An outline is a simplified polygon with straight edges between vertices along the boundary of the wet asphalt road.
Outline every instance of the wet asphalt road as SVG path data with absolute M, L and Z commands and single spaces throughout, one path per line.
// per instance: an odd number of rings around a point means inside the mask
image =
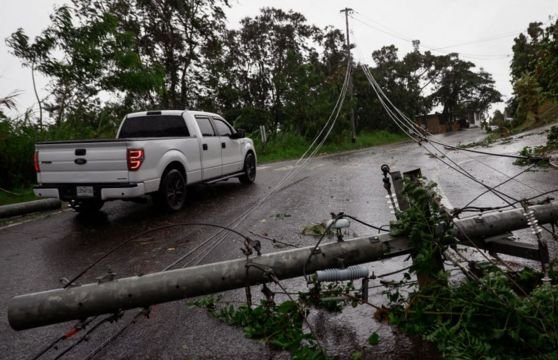
M 15 295 L 61 287 L 59 279 L 72 277 L 121 242 L 149 230 L 154 230 L 133 240 L 95 266 L 80 279 L 80 283 L 93 282 L 110 269 L 120 277 L 159 271 L 186 255 L 174 268 L 241 257 L 241 239 L 213 228 L 177 227 L 156 231 L 157 227 L 178 223 L 206 222 L 228 226 L 242 220 L 236 229 L 246 234 L 250 231 L 295 245 L 312 245 L 317 239 L 301 235 L 303 225 L 320 222 L 328 218 L 330 213 L 343 211 L 376 225 L 387 224 L 391 219 L 382 184 L 380 165 L 387 162 L 393 170 L 406 171 L 420 166 L 424 175 L 438 184 L 454 207 L 462 206 L 483 190 L 481 186 L 465 178 L 426 154 L 424 149 L 410 142 L 383 146 L 357 152 L 318 158 L 309 163 L 302 172 L 285 183 L 282 189 L 249 214 L 245 219 L 241 216 L 271 190 L 292 169 L 293 161 L 260 165 L 255 185 L 243 186 L 235 180 L 212 185 L 190 187 L 188 204 L 184 210 L 174 214 L 162 214 L 149 203 L 143 204 L 116 202 L 106 204 L 101 214 L 93 218 L 84 218 L 69 210 L 20 220 L 24 223 L 0 227 L 0 359 L 30 359 L 51 342 L 71 328 L 72 322 L 18 332 L 11 329 L 7 322 L 7 303 Z M 149 319 L 141 317 L 95 355 L 96 359 L 161 359 L 210 358 L 277 359 L 288 358 L 287 354 L 271 350 L 260 343 L 245 338 L 240 329 L 232 328 L 209 316 L 206 311 L 188 306 L 187 300 L 154 306 Z M 413 359 L 420 353 L 422 358 L 439 358 L 429 345 L 409 338 L 373 320 L 374 309 L 364 306 L 346 309 L 342 314 L 311 312 L 310 320 L 324 347 L 332 354 L 348 359 L 353 351 L 362 351 L 367 358 Z M 507 179 L 501 172 L 512 176 L 523 169 L 512 164 L 513 160 L 447 150 L 448 156 L 488 184 L 493 185 Z M 532 196 L 558 187 L 557 170 L 546 169 L 528 172 L 499 189 L 517 198 Z M 118 323 L 102 325 L 83 342 L 64 355 L 64 359 L 83 359 L 128 324 L 137 311 L 131 309 Z M 543 144 L 546 136 L 541 128 L 519 137 L 481 149 L 515 155 L 524 145 Z M 478 128 L 452 134 L 435 136 L 437 140 L 455 145 L 477 141 L 485 137 Z M 368 264 L 377 275 L 409 265 L 401 257 Z M 41 359 L 52 359 L 80 338 L 80 333 L 44 355 Z M 225 293 L 223 300 L 235 303 L 244 301 L 243 289 Z M 504 203 L 493 195 L 486 195 L 475 204 L 481 206 L 492 206 Z M 283 282 L 289 290 L 296 291 L 305 288 L 302 279 Z M 380 334 L 381 346 L 366 346 L 368 337 L 374 330 Z M 350 235 L 359 236 L 371 233 L 367 228 L 353 224 Z M 262 239 L 264 253 L 283 249 Z M 371 302 L 382 303 L 381 289 L 371 290 Z M 255 286 L 253 295 L 260 296 Z

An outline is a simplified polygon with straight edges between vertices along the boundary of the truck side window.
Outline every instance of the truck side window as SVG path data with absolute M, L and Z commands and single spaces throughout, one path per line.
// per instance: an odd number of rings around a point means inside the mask
M 232 129 L 223 121 L 219 119 L 215 118 L 213 118 L 213 120 L 217 130 L 217 133 L 221 136 L 228 136 L 232 134 Z
M 196 117 L 196 121 L 199 127 L 202 134 L 202 136 L 215 136 L 215 132 L 211 123 L 209 119 L 210 118 L 202 117 Z
M 119 138 L 138 138 L 161 137 L 186 137 L 190 136 L 184 120 L 182 116 L 174 115 L 149 115 L 147 116 L 139 116 L 127 118 L 124 123 L 119 134 Z

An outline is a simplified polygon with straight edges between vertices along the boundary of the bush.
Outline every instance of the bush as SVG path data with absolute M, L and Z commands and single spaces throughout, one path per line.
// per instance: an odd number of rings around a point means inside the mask
M 35 124 L 31 124 L 27 119 L 21 120 L 15 120 L 4 117 L 0 117 L 0 172 L 2 175 L 0 178 L 0 187 L 7 189 L 21 189 L 28 187 L 36 182 L 33 160 L 34 147 L 37 142 L 53 140 L 63 140 L 82 139 L 106 137 L 112 137 L 115 131 L 113 124 L 107 120 L 107 126 L 100 128 L 94 128 L 93 126 L 81 123 L 78 121 L 70 121 L 57 125 L 48 125 L 41 129 Z
M 546 147 L 549 149 L 558 149 L 558 126 L 552 126 L 549 131 L 549 132 L 547 136 L 547 143 Z
M 40 137 L 40 132 L 36 127 L 17 122 L 13 122 L 8 119 L 0 119 L 0 172 L 2 175 L 0 178 L 0 187 L 10 189 L 25 187 L 31 185 L 35 180 L 35 175 L 33 161 L 34 144 Z
M 475 266 L 477 270 L 470 278 L 457 283 L 448 283 L 448 273 L 439 272 L 433 265 L 433 254 L 441 253 L 453 244 L 454 228 L 443 225 L 445 216 L 432 199 L 431 186 L 425 187 L 407 184 L 404 191 L 408 198 L 410 207 L 399 214 L 399 220 L 391 234 L 408 236 L 413 245 L 414 263 L 411 272 L 427 275 L 434 280 L 407 295 L 400 293 L 398 288 L 386 291 L 390 305 L 387 316 L 390 323 L 409 333 L 419 335 L 436 345 L 446 359 L 516 359 L 523 358 L 558 359 L 558 312 L 555 307 L 558 296 L 557 274 L 554 270 L 554 262 L 549 267 L 549 276 L 553 279 L 551 284 L 541 284 L 542 273 L 526 268 L 518 272 L 507 273 L 490 262 Z M 410 274 L 404 277 L 410 280 Z

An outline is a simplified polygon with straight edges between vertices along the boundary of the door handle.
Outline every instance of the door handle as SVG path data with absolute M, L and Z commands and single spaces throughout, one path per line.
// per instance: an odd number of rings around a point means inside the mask
M 221 143 L 221 145 L 223 149 L 226 148 L 226 143 Z
M 208 150 L 208 145 L 206 144 L 202 144 L 202 147 L 204 151 Z

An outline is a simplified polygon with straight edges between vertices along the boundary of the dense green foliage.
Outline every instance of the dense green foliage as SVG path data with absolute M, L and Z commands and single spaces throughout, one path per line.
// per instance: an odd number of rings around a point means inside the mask
M 499 359 L 522 358 L 555 358 L 558 354 L 558 344 L 556 300 L 558 296 L 558 285 L 538 285 L 526 296 L 518 293 L 515 283 L 500 270 L 493 269 L 485 274 L 479 281 L 466 281 L 458 286 L 438 286 L 413 293 L 408 298 L 392 304 L 389 316 L 390 322 L 411 333 L 421 335 L 424 339 L 434 342 L 445 357 L 451 359 L 469 359 L 484 358 Z M 515 276 L 532 281 L 541 279 L 531 270 L 524 270 Z
M 423 273 L 431 275 L 433 279 L 439 275 L 444 276 L 436 273 L 441 269 L 435 258 L 441 258 L 441 254 L 444 248 L 455 241 L 453 239 L 452 225 L 447 216 L 443 215 L 438 204 L 432 200 L 436 184 L 432 183 L 423 186 L 413 182 L 406 182 L 403 191 L 407 198 L 409 207 L 404 211 L 399 213 L 398 221 L 392 228 L 391 233 L 397 235 L 404 235 L 410 239 L 413 249 L 413 265 L 410 270 L 419 273 Z
M 407 184 L 405 191 L 410 203 L 409 209 L 402 212 L 397 225 L 400 234 L 409 236 L 414 245 L 414 264 L 410 272 L 427 274 L 437 281 L 433 281 L 404 297 L 396 288 L 386 291 L 391 304 L 388 317 L 389 322 L 410 333 L 420 335 L 426 340 L 434 342 L 446 359 L 465 359 L 556 358 L 558 354 L 558 313 L 556 306 L 558 295 L 556 280 L 551 284 L 541 285 L 542 274 L 527 268 L 517 273 L 507 273 L 492 264 L 480 267 L 481 271 L 471 280 L 464 280 L 458 285 L 447 285 L 447 275 L 432 267 L 440 251 L 452 243 L 452 228 L 445 225 L 445 216 L 439 214 L 439 210 L 432 198 L 432 184 L 426 187 Z M 551 278 L 556 279 L 557 273 L 552 271 Z
M 513 116 L 518 124 L 528 121 L 529 115 L 533 117 L 532 121 L 537 125 L 544 121 L 543 114 L 550 109 L 544 109 L 543 105 L 547 103 L 552 105 L 552 109 L 556 107 L 558 102 L 558 19 L 554 19 L 552 23 L 545 28 L 541 22 L 534 22 L 529 25 L 526 34 L 522 33 L 514 39 L 513 54 L 511 65 L 511 72 L 514 89 L 514 96 L 509 100 L 507 108 L 508 115 Z
M 236 307 L 230 305 L 217 310 L 216 298 L 209 297 L 196 301 L 194 305 L 206 308 L 213 315 L 230 325 L 243 328 L 246 337 L 261 340 L 272 347 L 277 349 L 289 351 L 293 359 L 327 359 L 310 332 L 304 332 L 303 327 L 307 309 L 303 308 L 299 302 L 290 300 L 277 305 L 275 303 L 263 300 L 260 305 L 253 307 L 243 305 Z
M 38 137 L 37 128 L 0 118 L 0 171 L 3 175 L 0 183 L 0 187 L 11 189 L 21 186 L 28 185 L 30 181 L 34 176 L 33 158 L 34 144 Z
M 395 46 L 385 46 L 371 54 L 376 65 L 371 71 L 387 95 L 402 112 L 413 117 L 419 115 L 427 115 L 433 107 L 438 105 L 442 107 L 442 117 L 449 122 L 465 119 L 470 113 L 477 112 L 482 113 L 488 110 L 491 103 L 501 101 L 501 94 L 494 89 L 492 76 L 481 69 L 476 73 L 474 63 L 461 60 L 456 52 L 445 55 L 434 55 L 429 51 L 420 53 L 418 43 L 414 51 L 399 59 L 397 54 L 398 50 Z M 367 82 L 363 73 L 356 73 L 357 113 L 358 117 L 366 119 L 371 114 L 383 114 L 376 117 L 372 125 L 362 124 L 363 128 L 373 128 L 378 125 L 387 129 L 395 129 L 396 127 L 385 114 Z
M 220 298 L 212 296 L 201 298 L 193 302 L 193 305 L 204 308 L 212 315 L 230 325 L 243 328 L 246 337 L 260 340 L 274 348 L 289 351 L 294 359 L 324 359 L 328 358 L 318 342 L 306 318 L 310 308 L 320 309 L 331 312 L 340 312 L 347 303 L 355 306 L 359 303 L 360 295 L 351 282 L 334 282 L 323 284 L 313 280 L 308 292 L 300 292 L 297 301 L 289 295 L 289 300 L 278 305 L 273 300 L 274 295 L 270 289 L 265 286 L 264 291 L 268 300 L 262 300 L 260 305 L 256 306 L 242 305 L 238 306 L 228 305 L 222 306 L 219 302 Z M 370 343 L 377 342 L 379 338 L 377 334 L 371 337 Z

